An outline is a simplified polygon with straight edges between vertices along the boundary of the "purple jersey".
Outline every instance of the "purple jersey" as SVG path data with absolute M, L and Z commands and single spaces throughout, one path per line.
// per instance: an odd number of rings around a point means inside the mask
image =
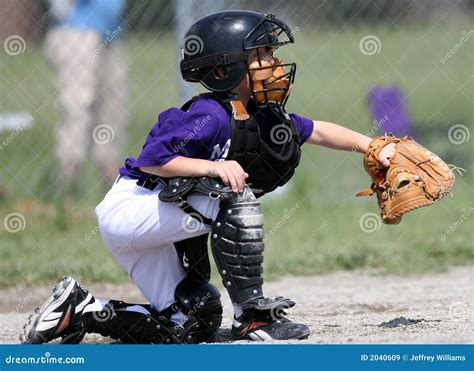
M 120 175 L 138 179 L 144 177 L 145 173 L 141 172 L 138 168 L 148 166 L 161 166 L 179 156 L 218 161 L 226 158 L 230 148 L 232 130 L 231 123 L 231 113 L 217 101 L 209 97 L 202 97 L 190 105 L 192 106 L 185 112 L 178 108 L 171 108 L 159 114 L 157 123 L 153 126 L 137 159 L 130 157 L 125 161 L 125 166 L 120 169 Z M 271 108 L 258 109 L 249 104 L 248 110 L 258 123 L 263 141 L 270 143 L 270 132 L 274 124 L 269 120 L 272 116 L 267 110 Z M 313 129 L 313 121 L 296 114 L 289 114 L 299 133 L 302 145 L 310 136 Z

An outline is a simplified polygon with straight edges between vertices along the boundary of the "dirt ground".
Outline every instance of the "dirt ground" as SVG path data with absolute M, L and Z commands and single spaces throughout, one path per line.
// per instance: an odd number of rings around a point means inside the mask
M 296 301 L 297 305 L 291 311 L 289 318 L 293 320 L 308 323 L 311 328 L 311 336 L 306 340 L 293 342 L 300 343 L 470 343 L 474 342 L 473 327 L 473 277 L 474 267 L 456 267 L 447 272 L 415 276 L 381 276 L 364 272 L 341 272 L 311 277 L 286 277 L 279 281 L 267 283 L 264 288 L 267 295 L 285 295 Z M 29 312 L 46 298 L 50 291 L 50 287 L 17 287 L 0 290 L 0 343 L 18 343 L 18 337 Z M 109 284 L 92 284 L 87 286 L 96 297 L 121 299 L 133 302 L 144 302 L 143 297 L 132 284 L 115 285 Z M 224 328 L 230 327 L 232 313 L 231 306 L 226 294 L 223 294 L 225 311 Z M 84 343 L 108 343 L 112 340 L 95 335 L 86 335 Z

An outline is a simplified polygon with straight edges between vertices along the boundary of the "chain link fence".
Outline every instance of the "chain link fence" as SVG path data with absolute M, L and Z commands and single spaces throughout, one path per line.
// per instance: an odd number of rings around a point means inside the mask
M 66 0 L 60 1 L 0 0 L 0 145 L 1 152 L 0 185 L 4 199 L 28 197 L 40 200 L 52 198 L 59 191 L 66 190 L 92 202 L 100 198 L 108 183 L 112 182 L 124 157 L 138 154 L 148 130 L 161 110 L 184 103 L 185 99 L 202 90 L 197 86 L 184 83 L 178 75 L 179 43 L 188 27 L 197 19 L 207 14 L 225 9 L 246 9 L 275 14 L 290 24 L 296 36 L 298 46 L 284 56 L 298 62 L 298 83 L 290 108 L 315 119 L 339 120 L 360 131 L 376 133 L 381 119 L 371 114 L 367 95 L 372 85 L 392 83 L 401 86 L 409 104 L 416 99 L 417 107 L 410 114 L 421 136 L 428 132 L 426 122 L 436 122 L 441 134 L 456 125 L 458 142 L 468 144 L 471 128 L 466 119 L 472 118 L 472 88 L 465 84 L 464 74 L 472 72 L 472 41 L 471 37 L 474 1 L 420 0 L 269 1 L 265 0 L 212 1 L 208 0 L 142 0 L 134 1 Z M 404 71 L 422 71 L 436 65 L 435 71 L 416 87 Z M 423 93 L 448 86 L 435 97 Z M 367 46 L 362 45 L 363 37 L 374 35 Z M 447 152 L 449 156 L 462 161 L 466 157 Z M 462 153 L 467 147 L 458 146 L 455 153 Z M 426 41 L 439 45 L 430 50 Z

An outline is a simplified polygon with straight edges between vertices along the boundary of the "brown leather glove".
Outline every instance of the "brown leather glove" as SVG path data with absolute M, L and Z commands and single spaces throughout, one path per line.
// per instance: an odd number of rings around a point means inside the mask
M 371 141 L 364 157 L 364 166 L 367 172 L 371 177 L 373 182 L 370 189 L 358 193 L 357 196 L 372 195 L 376 192 L 382 220 L 385 224 L 398 224 L 401 220 L 403 214 L 415 209 L 433 204 L 437 200 L 449 193 L 454 183 L 455 177 L 453 172 L 449 166 L 437 156 L 408 137 L 398 138 L 391 135 L 376 137 Z M 390 160 L 390 166 L 387 168 L 380 163 L 379 156 L 380 150 L 389 143 L 395 143 L 395 154 Z

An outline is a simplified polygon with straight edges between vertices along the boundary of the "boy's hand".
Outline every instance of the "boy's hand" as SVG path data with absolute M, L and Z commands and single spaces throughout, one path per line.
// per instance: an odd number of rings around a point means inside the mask
M 234 161 L 222 161 L 218 162 L 212 162 L 211 168 L 210 168 L 208 176 L 213 177 L 219 177 L 226 185 L 230 185 L 233 191 L 237 193 L 242 192 L 244 187 L 246 178 L 249 176 L 243 169 L 238 162 Z
M 394 156 L 395 152 L 395 143 L 390 143 L 383 147 L 380 151 L 379 156 L 379 160 L 383 166 L 388 167 L 390 166 L 390 159 Z

